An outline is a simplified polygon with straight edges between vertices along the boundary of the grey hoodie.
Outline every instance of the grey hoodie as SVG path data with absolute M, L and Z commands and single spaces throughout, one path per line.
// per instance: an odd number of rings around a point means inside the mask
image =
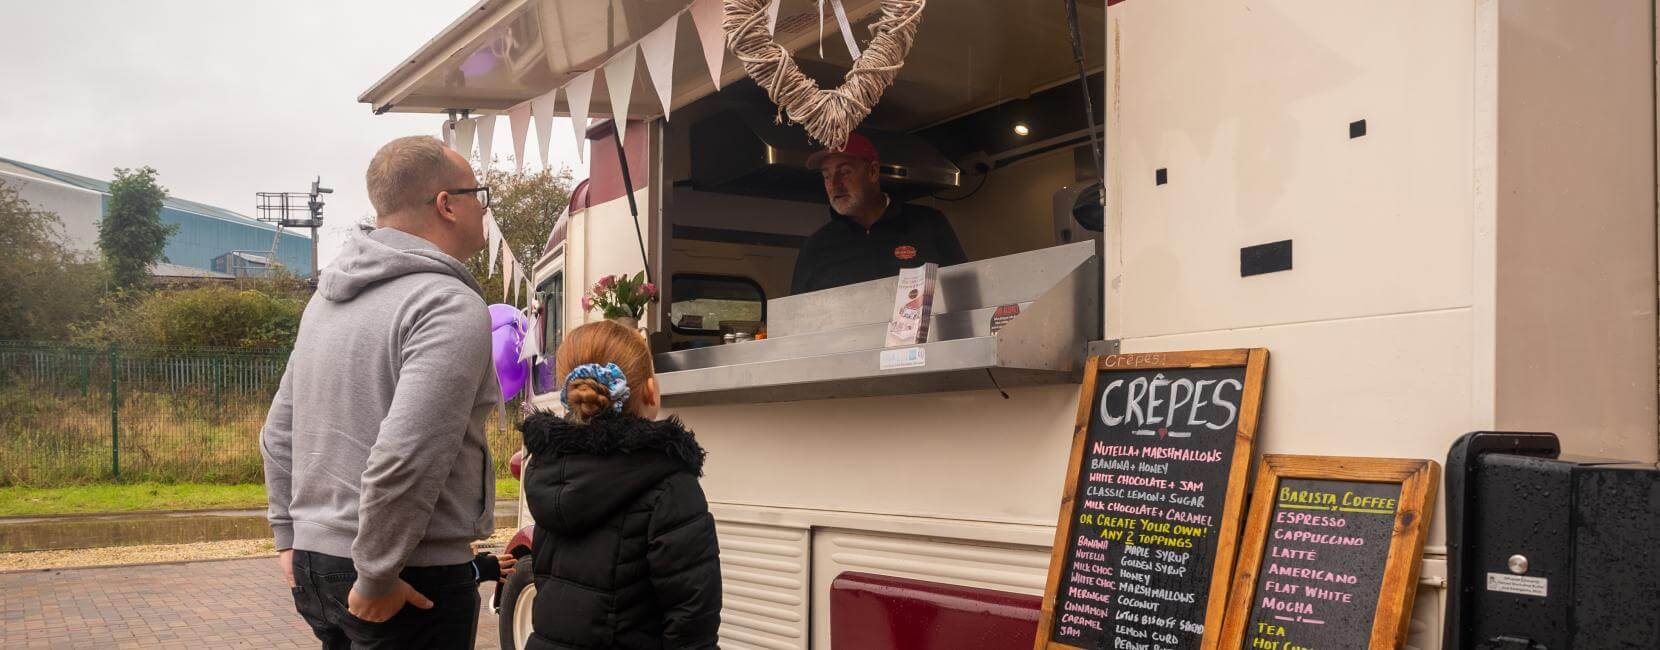
M 428 241 L 391 228 L 356 233 L 336 261 L 321 273 L 317 293 L 304 310 L 297 341 L 261 435 L 270 518 L 277 549 L 292 548 L 354 559 L 358 575 L 355 587 L 361 595 L 378 596 L 392 592 L 403 567 L 460 564 L 471 560 L 469 543 L 492 532 L 495 481 L 483 423 L 501 397 L 490 357 L 490 320 L 480 289 L 462 264 Z

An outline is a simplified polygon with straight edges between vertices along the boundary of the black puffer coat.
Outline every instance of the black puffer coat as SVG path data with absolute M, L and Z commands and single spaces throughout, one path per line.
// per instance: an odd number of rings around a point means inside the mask
M 521 427 L 530 457 L 523 473 L 526 500 L 535 520 L 533 572 L 537 591 L 533 612 L 534 634 L 527 649 L 716 649 L 722 596 L 715 526 L 699 481 L 705 452 L 678 420 L 650 421 L 629 415 L 603 416 L 584 424 L 574 424 L 551 414 L 541 413 L 529 416 Z

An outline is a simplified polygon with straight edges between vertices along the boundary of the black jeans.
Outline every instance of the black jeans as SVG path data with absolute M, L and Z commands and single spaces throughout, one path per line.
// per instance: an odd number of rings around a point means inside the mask
M 435 604 L 430 610 L 407 605 L 386 622 L 372 623 L 353 617 L 347 609 L 348 594 L 358 575 L 351 559 L 300 550 L 293 553 L 293 569 L 296 585 L 292 590 L 297 610 L 312 628 L 325 650 L 357 650 L 391 648 L 470 649 L 474 648 L 480 603 L 474 571 L 470 563 L 437 567 L 411 567 L 403 570 L 399 576 Z

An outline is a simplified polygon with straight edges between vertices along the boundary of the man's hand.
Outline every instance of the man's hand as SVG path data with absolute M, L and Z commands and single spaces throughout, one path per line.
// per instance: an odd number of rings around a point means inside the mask
M 363 621 L 377 623 L 387 621 L 407 604 L 423 609 L 433 608 L 433 602 L 412 588 L 407 582 L 399 580 L 397 589 L 385 596 L 374 598 L 361 596 L 353 587 L 348 596 L 348 610 L 351 615 Z
M 293 549 L 279 550 L 277 558 L 278 563 L 287 581 L 288 585 L 292 588 L 298 585 L 294 576 L 292 560 L 293 560 Z

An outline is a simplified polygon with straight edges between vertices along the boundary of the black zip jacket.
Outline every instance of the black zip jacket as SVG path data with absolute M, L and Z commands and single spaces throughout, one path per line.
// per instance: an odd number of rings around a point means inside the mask
M 900 270 L 932 262 L 944 267 L 965 263 L 967 258 L 947 218 L 939 211 L 928 207 L 891 201 L 883 215 L 868 231 L 850 219 L 831 210 L 831 220 L 807 239 L 798 255 L 792 279 L 791 294 L 795 295 L 898 275 Z
M 534 632 L 527 649 L 716 649 L 722 594 L 715 525 L 698 481 L 706 453 L 677 419 L 651 421 L 628 415 L 606 415 L 578 425 L 545 412 L 531 415 L 520 427 L 530 458 L 523 472 L 525 496 L 536 523 L 533 541 L 533 570 L 537 593 L 532 612 Z

